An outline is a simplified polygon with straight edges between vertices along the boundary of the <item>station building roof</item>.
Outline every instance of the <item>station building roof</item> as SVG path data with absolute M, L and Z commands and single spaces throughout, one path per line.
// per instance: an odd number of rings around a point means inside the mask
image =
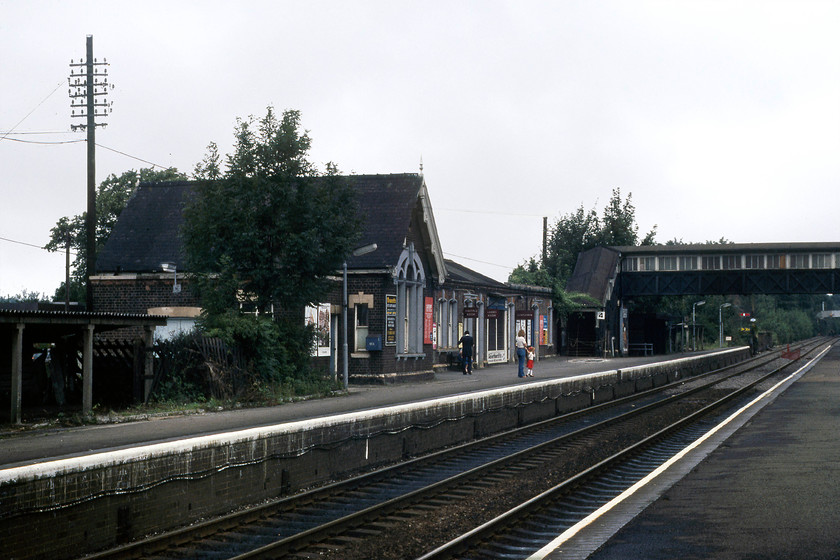
M 636 246 L 615 246 L 610 248 L 618 252 L 623 256 L 695 254 L 765 254 L 788 253 L 823 253 L 840 252 L 840 242 L 802 242 L 798 243 L 737 243 L 656 245 Z
M 163 262 L 173 263 L 179 271 L 187 271 L 186 260 L 181 234 L 184 219 L 183 210 L 189 204 L 199 183 L 194 181 L 171 181 L 160 183 L 144 183 L 139 186 L 117 221 L 107 242 L 97 260 L 97 272 L 159 272 Z M 360 246 L 377 243 L 377 250 L 364 255 L 347 257 L 348 269 L 387 269 L 397 262 L 403 249 L 413 216 L 419 211 L 426 228 L 418 233 L 427 249 L 433 254 L 432 266 L 443 269 L 443 258 L 423 176 L 415 173 L 400 174 L 352 175 L 346 177 L 354 189 L 363 223 Z M 445 278 L 445 269 L 434 271 Z

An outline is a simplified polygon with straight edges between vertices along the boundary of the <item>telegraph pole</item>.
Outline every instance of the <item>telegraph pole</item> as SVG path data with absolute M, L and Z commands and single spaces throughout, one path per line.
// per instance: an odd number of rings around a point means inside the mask
M 106 123 L 96 123 L 96 117 L 107 117 L 111 110 L 111 105 L 105 97 L 114 85 L 108 83 L 107 68 L 107 61 L 98 62 L 93 56 L 93 37 L 89 34 L 86 39 L 86 58 L 77 63 L 71 60 L 71 74 L 68 80 L 70 86 L 69 93 L 72 108 L 71 117 L 78 118 L 86 118 L 86 124 L 70 125 L 73 130 L 87 130 L 87 194 L 86 231 L 86 306 L 88 311 L 93 311 L 93 297 L 90 277 L 96 273 L 96 223 L 95 144 L 95 127 L 100 126 L 106 127 Z M 78 115 L 75 109 L 79 109 Z
M 546 268 L 547 251 L 548 229 L 548 218 L 543 216 L 543 227 L 542 260 L 542 264 L 543 268 Z

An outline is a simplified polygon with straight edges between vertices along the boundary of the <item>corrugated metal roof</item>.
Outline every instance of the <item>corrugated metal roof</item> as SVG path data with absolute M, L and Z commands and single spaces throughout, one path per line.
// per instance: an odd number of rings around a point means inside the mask
M 567 291 L 587 294 L 602 303 L 606 302 L 609 293 L 610 281 L 615 273 L 619 255 L 615 248 L 600 247 L 579 253 L 574 271 L 566 286 Z
M 138 321 L 149 321 L 155 323 L 162 321 L 164 324 L 167 320 L 167 316 L 157 315 L 122 313 L 91 312 L 75 311 L 35 310 L 28 309 L 24 310 L 16 309 L 0 308 L 0 321 L 4 318 L 43 318 L 47 319 L 54 318 L 82 319 L 86 320 L 91 319 L 96 320 L 101 319 L 109 321 L 129 320 L 133 322 Z

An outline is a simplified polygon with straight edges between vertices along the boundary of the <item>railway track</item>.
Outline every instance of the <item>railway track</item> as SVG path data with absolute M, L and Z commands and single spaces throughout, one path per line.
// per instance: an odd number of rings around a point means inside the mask
M 572 537 L 597 511 L 673 459 L 702 437 L 727 416 L 752 398 L 757 386 L 784 376 L 796 365 L 789 358 L 788 362 L 733 390 L 728 394 L 664 428 L 535 497 L 502 514 L 473 530 L 418 558 L 418 560 L 524 558 L 543 558 L 561 542 Z M 795 349 L 797 361 L 802 356 L 814 355 L 827 346 L 822 342 Z M 563 557 L 576 557 L 573 552 Z
M 624 449 L 645 447 L 651 438 L 658 439 L 676 420 L 701 412 L 712 403 L 735 399 L 736 392 L 772 374 L 784 360 L 776 353 L 659 388 L 430 455 L 217 519 L 106 551 L 87 558 L 330 558 L 413 558 L 441 546 L 432 558 L 453 558 L 476 543 L 494 542 L 486 533 L 469 545 L 462 535 L 518 506 L 523 496 L 533 497 L 557 486 L 584 488 L 592 495 L 594 488 L 613 488 L 614 482 L 585 482 Z M 804 356 L 817 342 L 801 350 Z

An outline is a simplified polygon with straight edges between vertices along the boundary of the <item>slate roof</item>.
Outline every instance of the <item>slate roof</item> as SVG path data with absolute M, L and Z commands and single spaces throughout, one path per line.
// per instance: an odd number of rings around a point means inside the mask
M 158 272 L 164 262 L 174 263 L 179 271 L 186 271 L 186 261 L 180 234 L 183 218 L 183 209 L 193 194 L 195 182 L 181 181 L 140 185 L 119 218 L 103 250 L 97 258 L 97 273 L 122 272 Z M 386 269 L 396 264 L 403 249 L 403 244 L 409 232 L 412 215 L 415 211 L 423 212 L 418 198 L 425 189 L 422 174 L 391 174 L 387 175 L 353 175 L 348 177 L 355 189 L 363 224 L 363 233 L 358 246 L 377 243 L 377 250 L 369 254 L 348 258 L 348 269 Z M 437 240 L 436 230 L 433 234 L 435 244 Z M 428 228 L 435 229 L 432 220 Z
M 360 214 L 363 221 L 363 234 L 357 246 L 363 246 L 373 243 L 377 244 L 377 251 L 356 257 L 348 257 L 348 269 L 378 269 L 390 267 L 396 264 L 403 249 L 403 244 L 408 234 L 412 215 L 418 203 L 418 196 L 423 185 L 422 175 L 414 174 L 394 174 L 390 175 L 358 175 L 349 177 L 355 189 Z
M 185 269 L 185 257 L 181 240 L 180 229 L 183 222 L 183 208 L 192 196 L 195 183 L 187 181 L 173 181 L 173 182 L 140 184 L 118 219 L 104 248 L 97 258 L 97 273 L 118 272 L 146 272 L 159 271 L 163 262 L 174 263 L 179 271 Z
M 447 280 L 456 283 L 461 283 L 474 286 L 479 286 L 501 290 L 507 288 L 506 284 L 481 274 L 449 259 L 445 260 L 447 275 Z
M 620 254 L 614 248 L 604 247 L 598 247 L 593 249 L 579 253 L 574 272 L 567 282 L 566 291 L 584 293 L 605 304 L 609 294 L 610 282 L 615 273 Z

